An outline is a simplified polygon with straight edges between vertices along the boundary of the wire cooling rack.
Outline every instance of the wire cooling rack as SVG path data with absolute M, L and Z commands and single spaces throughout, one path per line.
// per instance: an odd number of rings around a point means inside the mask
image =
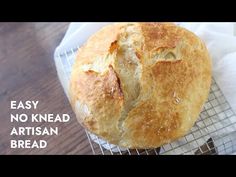
M 236 152 L 236 116 L 213 77 L 212 82 L 208 99 L 204 106 L 202 111 L 197 121 L 188 134 L 181 138 L 171 143 L 155 149 L 128 149 L 119 147 L 115 145 L 110 144 L 104 140 L 89 132 L 85 130 L 90 146 L 91 150 L 93 154 L 110 155 L 143 155 L 180 154 L 193 154 L 197 155 L 208 154 L 212 155 L 217 154 L 230 154 Z M 63 87 L 66 94 L 67 94 L 69 83 L 69 79 L 71 71 L 72 66 L 74 62 L 76 52 L 78 49 L 78 47 L 65 52 L 55 55 L 55 62 L 57 69 L 58 75 Z

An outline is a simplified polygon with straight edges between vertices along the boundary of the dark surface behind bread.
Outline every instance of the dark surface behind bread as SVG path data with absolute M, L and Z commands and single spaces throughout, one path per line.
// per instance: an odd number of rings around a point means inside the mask
M 59 44 L 65 33 L 69 24 L 70 23 L 0 23 L 0 84 L 1 82 L 0 92 L 0 154 L 91 154 L 91 150 L 84 130 L 77 121 L 71 109 L 68 101 L 59 82 L 54 64 L 53 55 L 55 47 Z M 10 113 L 26 113 L 29 115 L 33 113 L 48 113 L 61 114 L 66 113 L 70 115 L 71 119 L 69 123 L 54 123 L 49 125 L 48 123 L 37 123 L 37 126 L 51 126 L 53 127 L 58 126 L 59 130 L 59 136 L 34 137 L 30 136 L 20 137 L 20 139 L 39 139 L 39 138 L 47 140 L 49 146 L 45 149 L 10 149 L 10 141 L 13 137 L 10 136 L 10 132 L 13 126 L 30 126 L 36 124 L 28 123 L 10 123 Z M 39 100 L 39 105 L 36 111 L 10 111 L 10 100 L 22 101 L 29 100 Z

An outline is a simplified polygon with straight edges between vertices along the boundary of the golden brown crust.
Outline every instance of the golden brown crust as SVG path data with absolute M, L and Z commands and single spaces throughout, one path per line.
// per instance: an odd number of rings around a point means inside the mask
M 211 62 L 206 48 L 202 41 L 192 33 L 182 28 L 170 23 L 120 23 L 106 26 L 91 37 L 83 47 L 79 51 L 72 71 L 69 94 L 71 104 L 76 114 L 78 119 L 87 129 L 114 144 L 125 147 L 134 148 L 155 148 L 172 141 L 184 135 L 190 130 L 197 118 L 208 95 L 211 81 Z

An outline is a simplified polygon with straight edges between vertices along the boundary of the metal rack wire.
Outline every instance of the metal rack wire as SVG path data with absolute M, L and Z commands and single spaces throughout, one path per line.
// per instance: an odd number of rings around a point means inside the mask
M 197 155 L 204 154 L 228 154 L 236 152 L 236 116 L 213 77 L 212 79 L 212 83 L 208 99 L 197 121 L 188 134 L 178 140 L 171 143 L 155 149 L 127 149 L 116 146 L 109 143 L 85 130 L 90 146 L 91 150 L 93 154 L 110 155 L 144 155 L 179 154 L 193 154 Z M 75 54 L 79 47 L 69 50 L 59 54 L 55 57 L 55 61 L 59 77 L 64 89 L 66 94 L 68 89 L 69 82 L 69 78 L 71 71 L 72 66 L 74 62 Z

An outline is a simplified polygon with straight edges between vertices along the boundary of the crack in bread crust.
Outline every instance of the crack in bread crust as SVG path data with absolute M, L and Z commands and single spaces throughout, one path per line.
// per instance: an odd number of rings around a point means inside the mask
M 140 58 L 139 51 L 141 51 L 142 42 L 142 37 L 140 31 L 140 30 L 135 24 L 131 24 L 127 26 L 125 26 L 122 30 L 122 35 L 119 36 L 119 39 L 117 53 L 114 63 L 115 68 L 121 81 L 121 85 L 124 91 L 124 103 L 120 118 L 119 119 L 118 125 L 120 132 L 120 138 L 122 137 L 123 131 L 123 123 L 127 117 L 128 113 L 133 109 L 136 102 L 140 94 L 140 80 L 142 71 L 142 67 L 140 62 Z

